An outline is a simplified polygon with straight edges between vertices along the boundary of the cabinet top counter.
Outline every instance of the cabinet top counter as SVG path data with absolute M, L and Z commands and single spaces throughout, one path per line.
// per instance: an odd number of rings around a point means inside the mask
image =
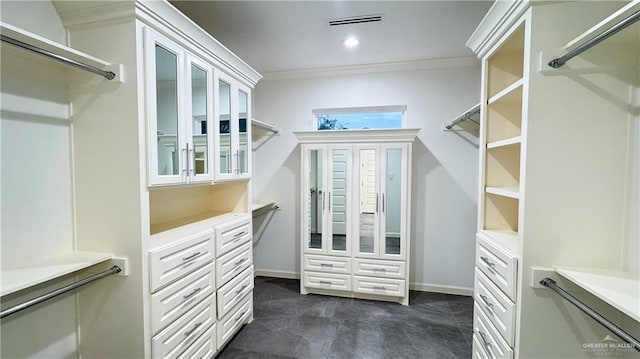
M 353 142 L 373 142 L 377 143 L 386 142 L 412 142 L 415 138 L 420 130 L 415 128 L 408 128 L 406 129 L 379 129 L 357 130 L 334 130 L 304 131 L 294 132 L 300 143 L 342 143 L 346 141 Z

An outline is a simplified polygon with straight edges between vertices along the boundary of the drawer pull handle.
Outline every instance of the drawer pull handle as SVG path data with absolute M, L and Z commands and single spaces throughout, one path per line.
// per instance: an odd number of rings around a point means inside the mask
M 246 285 L 243 285 L 240 289 L 235 292 L 236 295 L 240 293 L 246 288 L 247 288 L 248 285 L 244 284 Z
M 248 233 L 244 231 L 242 232 L 240 232 L 234 235 L 233 238 L 236 239 L 237 239 L 245 235 L 246 234 Z
M 324 284 L 331 285 L 332 283 L 333 282 L 329 281 L 320 280 L 319 282 L 320 284 Z
M 493 268 L 495 267 L 495 263 L 491 262 L 487 257 L 481 256 L 483 257 L 480 257 L 481 260 L 486 263 L 489 267 Z
M 188 294 L 183 296 L 183 299 L 186 300 L 190 298 L 203 289 L 200 287 L 196 288 L 192 291 L 192 292 Z
M 373 271 L 376 272 L 386 272 L 386 269 L 384 268 L 373 268 Z
M 485 304 L 491 308 L 493 308 L 494 304 L 490 302 L 487 296 L 481 294 L 479 295 L 482 300 Z
M 491 346 L 491 343 L 487 341 L 486 336 L 486 334 L 479 330 L 477 331 L 483 342 L 483 343 L 487 348 Z
M 242 258 L 242 259 L 235 263 L 234 262 L 234 267 L 238 267 L 239 266 L 247 260 L 247 258 Z
M 184 332 L 184 336 L 187 337 L 189 336 L 195 331 L 202 325 L 202 322 L 197 322 L 191 330 Z
M 182 259 L 183 261 L 187 261 L 192 259 L 196 257 L 202 253 L 200 252 L 196 252 L 186 257 L 183 257 Z
M 234 319 L 234 322 L 238 322 L 245 314 L 247 312 L 246 310 L 242 312 L 238 317 Z
M 373 289 L 376 290 L 382 290 L 382 291 L 386 290 L 386 287 L 382 286 L 373 286 Z
M 323 267 L 331 267 L 332 269 L 333 265 L 334 264 L 326 263 L 321 263 L 320 266 Z

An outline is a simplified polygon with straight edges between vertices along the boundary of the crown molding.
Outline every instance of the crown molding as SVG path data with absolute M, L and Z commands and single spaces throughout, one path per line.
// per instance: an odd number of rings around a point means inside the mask
M 413 142 L 420 130 L 415 128 L 404 128 L 402 129 L 379 129 L 357 130 L 333 130 L 311 131 L 304 131 L 294 132 L 300 143 L 341 143 L 348 142 L 359 143 L 382 142 Z
M 484 57 L 497 42 L 503 34 L 517 22 L 517 21 L 536 0 L 496 0 L 468 40 L 466 44 L 479 58 Z
M 470 67 L 475 66 L 479 66 L 479 61 L 474 57 L 454 57 L 450 58 L 446 58 L 430 59 L 373 64 L 357 65 L 317 68 L 297 70 L 273 72 L 263 72 L 263 80 L 273 80 L 302 78 L 321 77 L 376 73 L 407 71 L 423 70 L 441 68 Z

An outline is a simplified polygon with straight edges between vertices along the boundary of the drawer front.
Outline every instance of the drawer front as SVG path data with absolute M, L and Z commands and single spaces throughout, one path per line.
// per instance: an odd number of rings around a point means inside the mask
M 495 358 L 502 359 L 506 358 L 513 359 L 513 351 L 504 340 L 492 325 L 480 307 L 476 303 L 474 306 L 474 335 L 477 336 L 480 345 L 491 358 Z
M 239 247 L 220 257 L 216 262 L 216 283 L 218 288 L 227 283 L 231 279 L 252 265 L 252 243 L 251 242 L 243 244 Z
M 306 270 L 332 273 L 351 274 L 351 258 L 339 257 L 326 256 L 314 255 L 304 255 L 304 269 Z
M 304 287 L 332 290 L 351 291 L 352 286 L 352 282 L 351 275 L 337 274 L 330 273 L 312 272 L 304 272 Z
M 201 336 L 184 352 L 177 359 L 190 359 L 197 358 L 201 359 L 206 358 L 212 358 L 216 352 L 217 347 L 216 346 L 217 339 L 216 332 L 216 322 Z
M 476 266 L 488 277 L 492 280 L 495 285 L 499 288 L 513 301 L 515 301 L 517 285 L 516 281 L 517 275 L 517 258 L 511 254 L 493 245 L 482 237 L 478 236 L 476 251 Z
M 479 336 L 475 333 L 473 334 L 472 353 L 472 358 L 475 359 L 491 359 L 486 352 L 483 345 L 478 337 Z
M 252 235 L 251 216 L 247 215 L 248 216 L 243 216 L 228 223 L 222 224 L 215 227 L 216 239 L 216 252 L 218 256 L 222 255 L 244 243 L 251 241 Z
M 392 279 L 373 277 L 353 276 L 353 292 L 362 293 L 387 296 L 401 297 L 405 297 L 405 281 L 403 280 Z
M 188 237 L 182 240 L 149 252 L 150 260 L 150 289 L 152 293 L 176 279 L 185 275 L 193 271 L 202 265 L 214 259 L 215 257 L 213 230 L 211 229 Z
M 184 351 L 214 323 L 215 319 L 215 294 L 206 299 L 152 338 L 152 352 L 154 358 L 175 358 Z
M 392 278 L 401 279 L 405 279 L 406 275 L 406 262 L 402 261 L 374 260 L 376 259 L 361 259 L 357 258 L 353 260 L 353 274 L 356 275 L 370 276 Z
M 231 311 L 218 322 L 217 347 L 219 350 L 230 339 L 251 316 L 253 307 L 252 295 L 249 294 L 244 297 Z
M 181 316 L 203 299 L 208 297 L 215 292 L 215 288 L 214 264 L 211 263 L 181 279 L 169 285 L 151 296 L 152 326 L 152 330 L 154 334 Z
M 218 310 L 217 314 L 218 318 L 221 318 L 235 306 L 244 296 L 252 291 L 254 287 L 253 275 L 255 267 L 251 266 L 246 269 L 240 274 L 231 280 L 219 289 L 217 293 L 217 306 Z
M 495 328 L 512 348 L 514 346 L 515 338 L 515 304 L 486 277 L 481 271 L 476 268 L 474 291 L 474 297 L 475 301 L 482 309 Z

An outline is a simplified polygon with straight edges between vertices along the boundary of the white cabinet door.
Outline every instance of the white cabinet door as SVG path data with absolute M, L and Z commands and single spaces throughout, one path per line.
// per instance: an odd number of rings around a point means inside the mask
M 215 133 L 216 181 L 225 181 L 250 178 L 251 170 L 251 92 L 249 88 L 240 84 L 226 75 L 216 72 L 214 83 L 214 105 L 217 110 L 215 125 Z
M 149 186 L 213 181 L 213 90 L 212 86 L 213 68 L 205 62 L 188 53 L 176 43 L 146 27 L 144 33 L 145 60 L 145 73 L 147 89 L 146 103 L 147 107 L 147 122 L 148 182 Z
M 149 185 L 156 185 L 182 183 L 186 181 L 187 143 L 181 119 L 185 117 L 185 109 L 183 96 L 185 88 L 185 76 L 184 71 L 185 55 L 183 50 L 179 45 L 146 27 L 144 33 L 145 62 L 147 124 L 148 130 L 147 148 L 148 156 L 148 177 Z
M 304 145 L 303 150 L 303 239 L 305 253 L 327 254 L 349 256 L 351 248 L 350 241 L 352 228 L 350 222 L 353 217 L 349 215 L 352 205 L 351 201 L 352 183 L 352 152 L 351 145 Z
M 356 216 L 353 221 L 354 243 L 353 251 L 357 257 L 402 260 L 406 259 L 406 247 L 408 232 L 408 204 L 409 144 L 370 144 L 356 145 L 354 149 L 354 167 L 356 171 L 353 181 L 353 186 L 358 188 L 352 202 L 355 209 L 351 212 Z

